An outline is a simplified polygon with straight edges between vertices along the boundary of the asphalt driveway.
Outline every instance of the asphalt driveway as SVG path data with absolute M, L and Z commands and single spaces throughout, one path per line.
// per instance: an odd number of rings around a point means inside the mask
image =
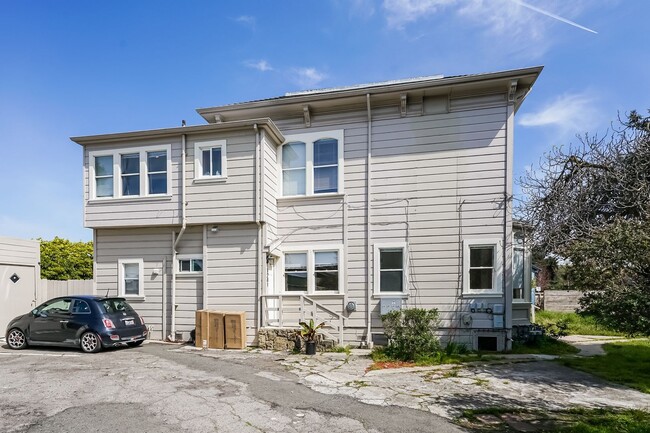
M 116 349 L 90 355 L 67 349 L 29 349 L 17 352 L 1 347 L 0 355 L 0 432 L 96 432 L 100 433 L 141 432 L 304 432 L 455 432 L 463 430 L 433 413 L 401 406 L 382 406 L 365 403 L 352 396 L 340 394 L 325 394 L 300 384 L 301 378 L 287 369 L 285 356 L 281 354 L 240 352 L 197 352 L 172 345 L 147 344 L 135 349 Z

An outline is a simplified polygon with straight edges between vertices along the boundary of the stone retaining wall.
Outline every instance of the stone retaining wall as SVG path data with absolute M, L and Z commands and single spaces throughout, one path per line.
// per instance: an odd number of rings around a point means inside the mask
M 286 350 L 293 351 L 295 347 L 295 342 L 297 338 L 301 339 L 301 344 L 302 350 L 304 353 L 305 347 L 304 341 L 300 335 L 300 330 L 291 328 L 261 328 L 258 333 L 258 346 L 260 349 L 271 350 Z M 330 340 L 325 339 L 322 334 L 317 334 L 317 350 L 322 351 L 333 348 L 336 345 Z

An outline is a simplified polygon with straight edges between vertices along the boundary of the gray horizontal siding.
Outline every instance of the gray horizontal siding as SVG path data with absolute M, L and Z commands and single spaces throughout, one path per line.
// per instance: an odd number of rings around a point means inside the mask
M 40 242 L 36 240 L 27 240 L 3 237 L 0 237 L 0 264 L 10 264 L 35 266 L 40 260 Z

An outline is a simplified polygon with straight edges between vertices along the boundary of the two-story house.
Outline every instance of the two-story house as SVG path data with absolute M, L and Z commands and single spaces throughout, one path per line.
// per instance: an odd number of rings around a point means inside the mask
M 514 141 L 514 116 L 542 69 L 537 67 L 494 73 L 448 77 L 438 76 L 287 94 L 281 97 L 197 110 L 208 124 L 71 138 L 83 147 L 84 183 L 84 224 L 94 232 L 96 293 L 125 296 L 144 317 L 155 338 L 185 338 L 194 327 L 195 310 L 246 311 L 248 344 L 256 344 L 260 330 L 296 327 L 299 319 L 312 316 L 327 322 L 326 332 L 341 344 L 371 343 L 382 335 L 381 312 L 407 306 L 439 309 L 443 342 L 452 339 L 474 348 L 506 348 L 514 325 L 530 323 L 530 275 L 525 243 L 512 222 L 512 176 Z

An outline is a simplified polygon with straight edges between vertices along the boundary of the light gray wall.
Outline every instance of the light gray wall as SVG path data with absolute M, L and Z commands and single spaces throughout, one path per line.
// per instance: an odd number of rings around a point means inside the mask
M 27 240 L 4 237 L 0 237 L 0 330 L 4 332 L 9 321 L 19 315 L 27 313 L 35 305 L 39 290 L 38 285 L 40 281 L 40 268 L 38 264 L 40 259 L 40 242 L 35 240 Z M 10 279 L 15 273 L 20 279 L 15 283 Z
M 36 240 L 27 240 L 5 237 L 0 237 L 0 264 L 6 264 L 23 265 L 36 266 L 40 260 L 40 242 Z
M 371 227 L 372 244 L 408 241 L 409 253 L 410 295 L 406 305 L 438 309 L 448 332 L 470 343 L 471 331 L 460 324 L 460 315 L 469 312 L 470 302 L 504 303 L 500 298 L 462 297 L 462 282 L 458 275 L 462 270 L 462 240 L 474 238 L 503 238 L 507 108 L 504 94 L 450 101 L 451 111 L 440 110 L 440 104 L 433 106 L 434 114 L 430 114 L 417 104 L 409 105 L 407 117 L 400 117 L 398 107 L 373 108 Z M 366 189 L 367 122 L 365 111 L 340 113 L 312 114 L 312 127 L 305 128 L 301 118 L 276 120 L 284 134 L 344 129 L 345 157 L 344 186 L 348 204 L 348 225 L 343 225 L 343 198 L 278 199 L 279 233 L 283 241 L 279 249 L 304 244 L 341 243 L 348 230 L 346 300 L 357 301 L 357 311 L 348 315 L 346 339 L 359 339 L 364 332 L 366 309 Z M 473 328 L 492 328 L 491 314 L 474 313 Z M 371 305 L 373 331 L 380 331 L 379 300 L 373 297 Z M 343 300 L 322 299 L 324 304 L 343 313 Z

